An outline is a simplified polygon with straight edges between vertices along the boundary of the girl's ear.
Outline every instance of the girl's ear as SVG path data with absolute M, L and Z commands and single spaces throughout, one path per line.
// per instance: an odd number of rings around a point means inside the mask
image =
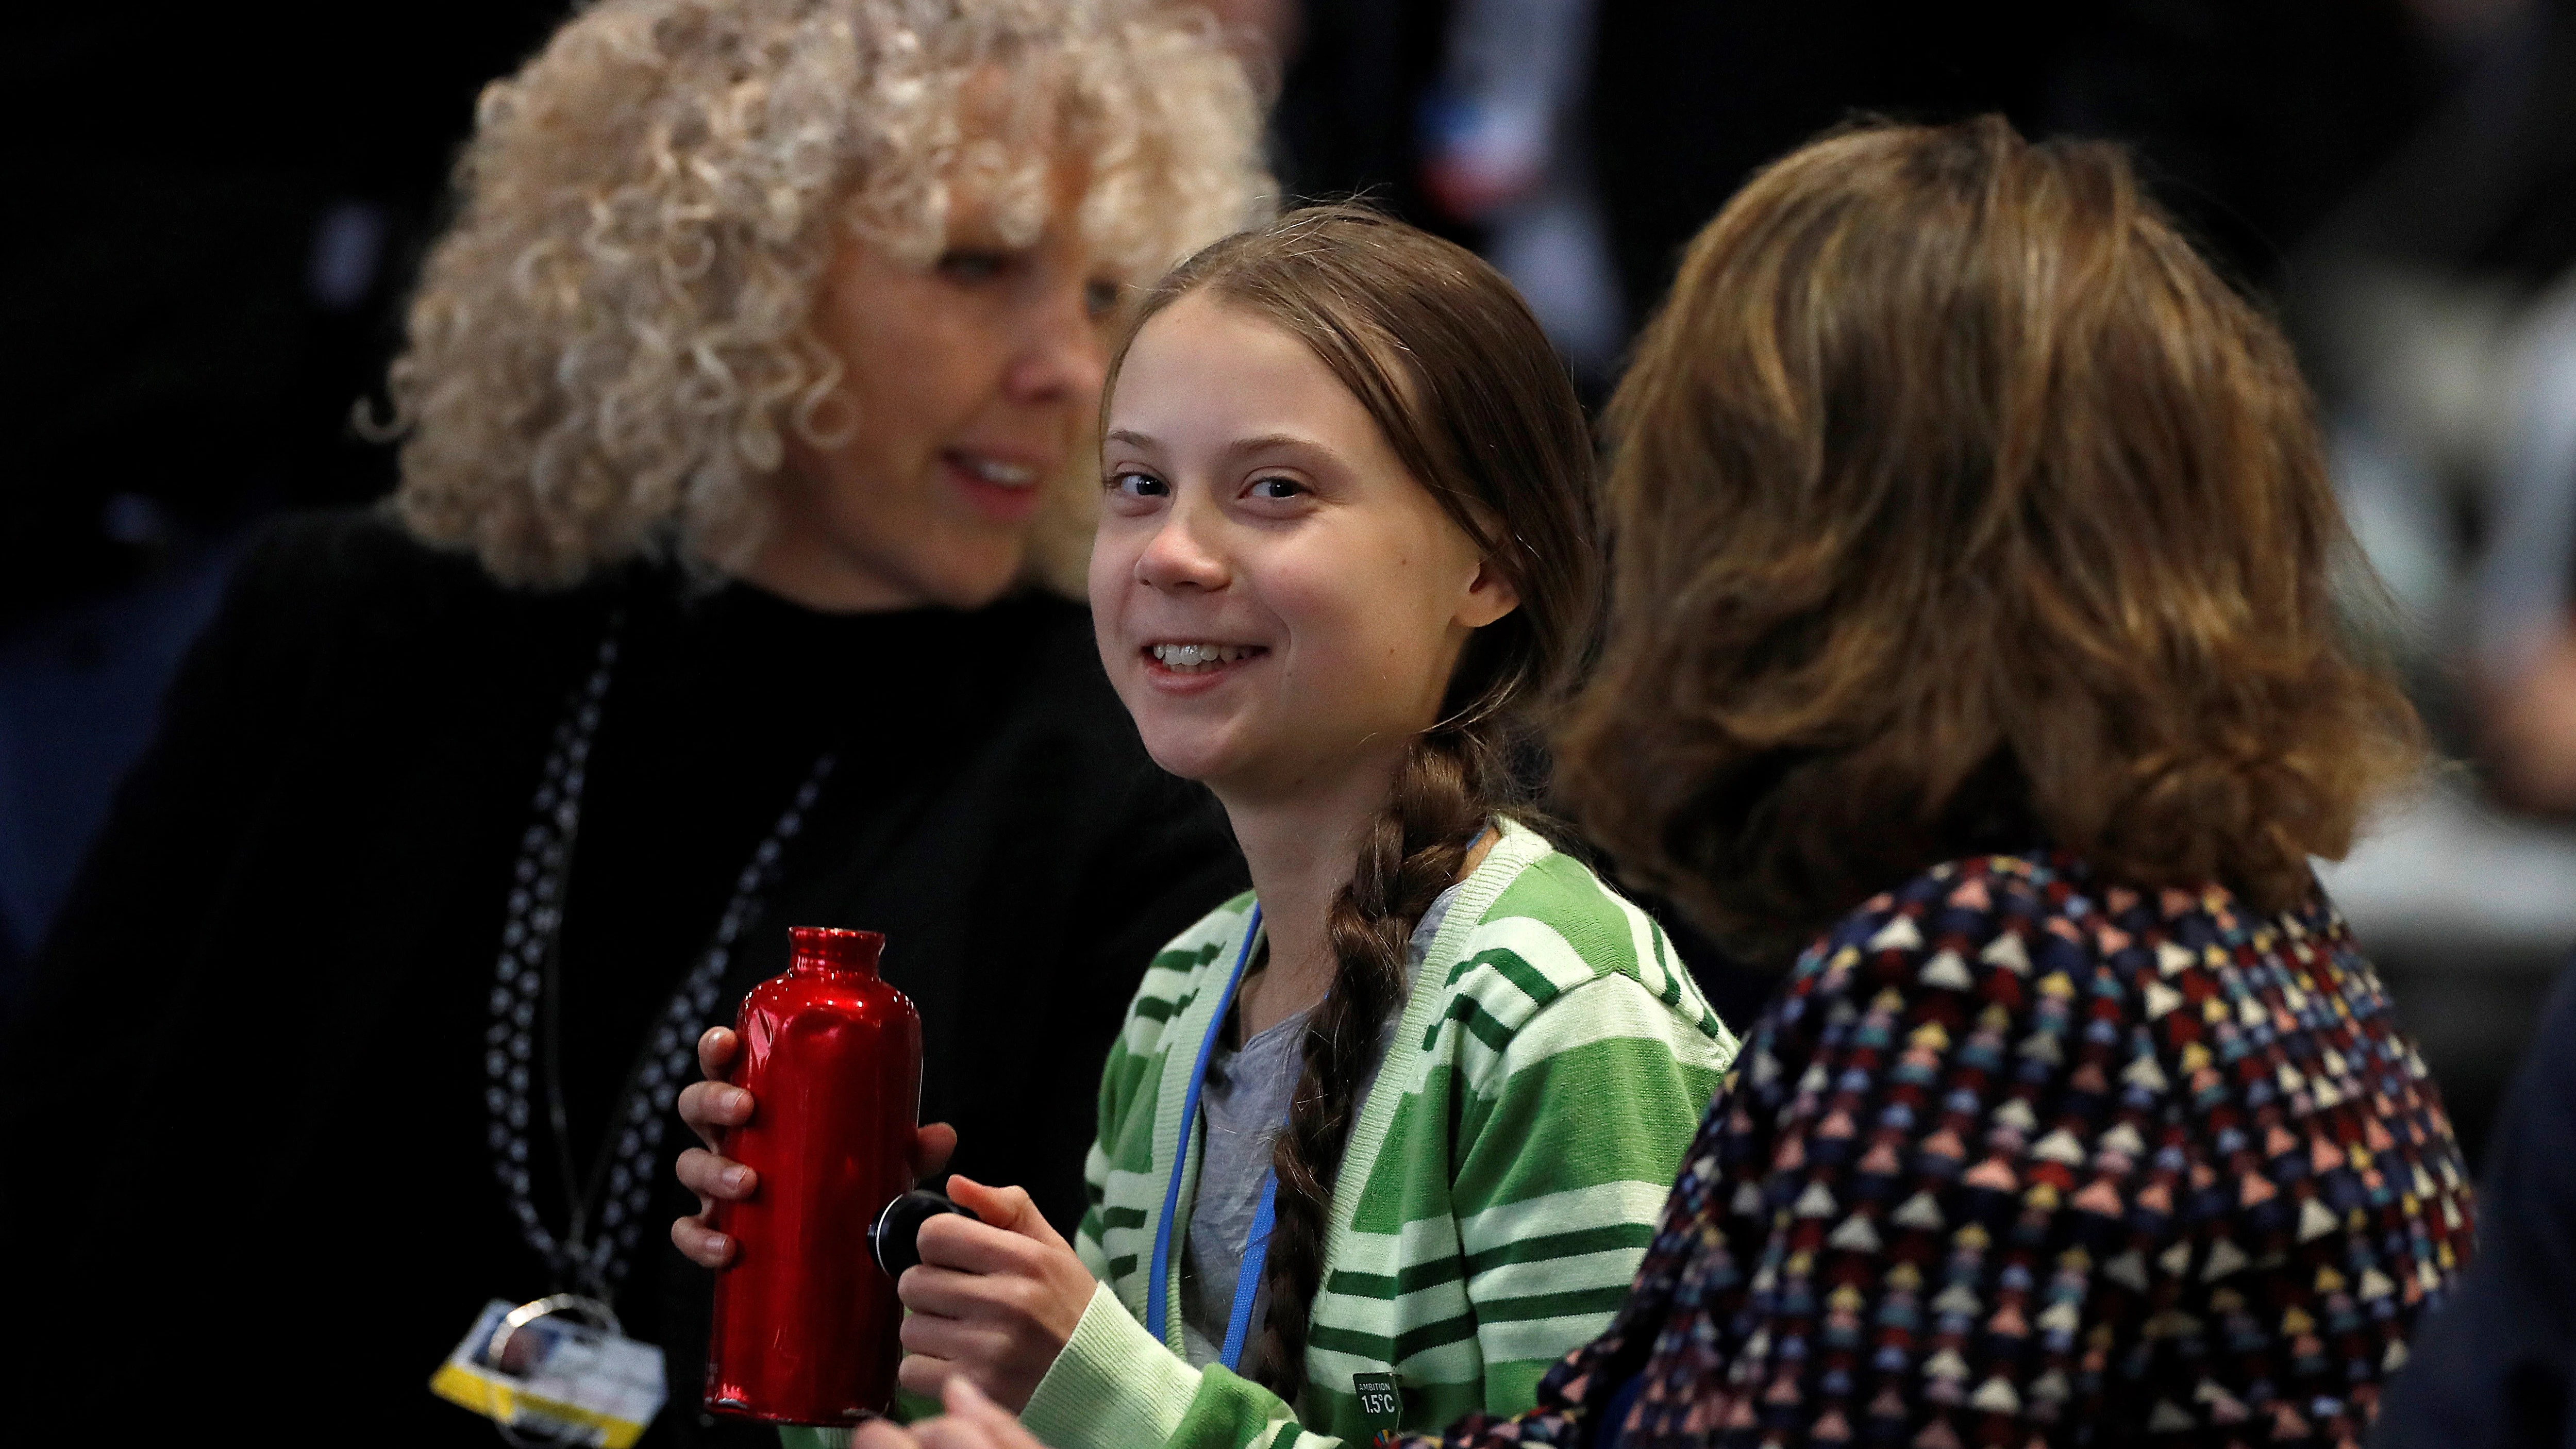
M 1520 602 L 1517 589 L 1510 579 L 1489 560 L 1479 560 L 1476 572 L 1469 582 L 1461 598 L 1456 621 L 1471 629 L 1482 628 L 1506 616 L 1518 607 Z

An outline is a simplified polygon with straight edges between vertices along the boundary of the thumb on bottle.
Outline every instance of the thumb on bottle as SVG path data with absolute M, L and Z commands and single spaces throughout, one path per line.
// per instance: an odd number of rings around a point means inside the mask
M 1028 1193 L 1018 1186 L 990 1187 L 959 1174 L 948 1179 L 948 1196 L 986 1224 L 1042 1242 L 1062 1246 L 1064 1241 L 1036 1208 Z

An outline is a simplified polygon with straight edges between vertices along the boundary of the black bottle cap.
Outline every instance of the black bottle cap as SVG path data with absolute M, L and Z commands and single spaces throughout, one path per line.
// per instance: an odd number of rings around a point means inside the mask
M 868 1237 L 871 1253 L 888 1278 L 899 1279 L 904 1271 L 921 1262 L 917 1239 L 921 1227 L 933 1217 L 951 1214 L 976 1218 L 974 1214 L 939 1192 L 919 1188 L 891 1200 L 872 1225 Z

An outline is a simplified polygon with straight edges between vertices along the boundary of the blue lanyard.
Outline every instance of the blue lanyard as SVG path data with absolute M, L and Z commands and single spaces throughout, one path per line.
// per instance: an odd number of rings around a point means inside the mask
M 1183 1170 L 1192 1141 L 1204 1078 L 1261 928 L 1261 909 L 1257 903 L 1248 922 L 1243 944 L 1195 1060 L 1182 1108 L 1176 1153 L 1151 1256 L 1146 1328 L 1157 1339 L 1168 1343 L 1170 1260 Z M 1220 1359 L 1229 1371 L 1239 1367 L 1266 1259 L 1268 1243 L 1275 1223 L 1276 1169 L 1266 1173 L 1257 1209 L 1246 1243 Z

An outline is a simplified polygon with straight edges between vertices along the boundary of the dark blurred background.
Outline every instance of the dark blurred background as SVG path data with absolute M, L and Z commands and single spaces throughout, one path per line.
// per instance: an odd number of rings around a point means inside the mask
M 2551 971 L 2576 933 L 2576 93 L 2576 0 L 2145 0 L 1940 6 L 1877 0 L 1224 0 L 1213 8 L 1278 94 L 1273 166 L 1297 197 L 1367 192 L 1403 216 L 1479 247 L 1520 283 L 1596 400 L 1687 238 L 1761 162 L 1855 111 L 1931 121 L 1999 109 L 2028 133 L 2115 137 L 2137 148 L 2158 192 L 2237 278 L 2289 322 L 2322 395 L 2351 515 L 2395 602 L 2360 616 L 2403 661 L 2453 767 L 2381 820 L 2360 853 L 2326 872 L 2442 1080 L 2473 1156 Z M 377 498 L 392 484 L 391 455 L 352 429 L 353 408 L 377 394 L 410 278 L 439 218 L 445 176 L 482 83 L 513 68 L 567 11 L 562 4 L 211 7 L 34 7 L 0 51 L 0 91 L 19 112 L 21 199 L 0 275 L 13 460 L 0 487 L 0 1014 L 245 533 L 277 509 Z M 1764 984 L 1702 957 L 1722 1010 L 1740 1021 Z

